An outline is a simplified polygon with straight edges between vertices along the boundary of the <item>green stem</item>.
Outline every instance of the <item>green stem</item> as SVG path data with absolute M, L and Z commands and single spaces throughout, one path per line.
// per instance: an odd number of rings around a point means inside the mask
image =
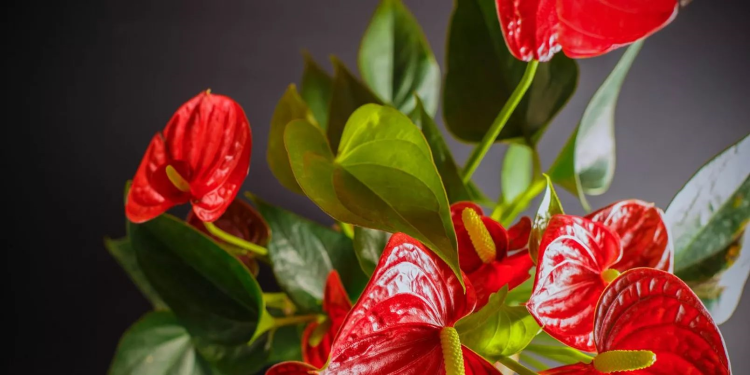
M 526 367 L 509 357 L 501 356 L 496 360 L 506 367 L 520 375 L 538 375 L 538 373 L 533 371 Z
M 535 358 L 528 354 L 522 352 L 522 353 L 519 354 L 519 359 L 527 363 L 535 368 L 539 371 L 543 371 L 549 368 L 549 366 L 543 362 Z
M 311 315 L 294 316 L 288 317 L 274 318 L 274 327 L 277 328 L 284 326 L 300 324 L 307 323 L 314 321 L 318 319 L 318 314 L 309 314 Z
M 257 254 L 262 256 L 266 256 L 268 254 L 268 250 L 260 245 L 254 244 L 243 239 L 234 236 L 230 234 L 225 232 L 212 223 L 210 222 L 204 222 L 205 226 L 209 232 L 216 237 L 227 243 L 249 251 Z
M 565 356 L 581 362 L 589 363 L 594 359 L 592 357 L 572 348 L 552 345 L 540 345 L 532 344 L 527 346 L 525 350 L 547 357 L 554 357 L 558 358 L 561 356 Z
M 528 89 L 532 82 L 539 63 L 537 60 L 533 60 L 527 64 L 526 69 L 518 85 L 514 90 L 480 143 L 473 151 L 468 160 L 466 165 L 463 170 L 463 174 L 462 179 L 464 183 L 468 183 L 482 160 L 503 129 L 511 115 L 514 111 Z
M 294 305 L 286 294 L 287 293 L 280 292 L 278 293 L 263 293 L 263 298 L 267 307 L 269 307 L 281 310 L 288 315 L 292 313 L 296 310 Z
M 339 221 L 338 222 L 340 229 L 341 227 L 341 232 L 349 238 L 353 240 L 354 234 L 353 226 L 351 224 Z

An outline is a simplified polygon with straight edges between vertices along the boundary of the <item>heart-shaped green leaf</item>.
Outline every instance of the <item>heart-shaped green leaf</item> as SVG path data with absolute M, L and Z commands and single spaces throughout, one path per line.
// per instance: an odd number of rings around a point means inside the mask
M 481 355 L 488 358 L 498 358 L 502 356 L 509 356 L 522 351 L 541 330 L 539 326 L 534 319 L 528 312 L 525 306 L 508 306 L 504 303 L 508 290 L 506 286 L 499 291 L 491 295 L 487 304 L 480 310 L 459 321 L 456 325 L 462 343 Z
M 447 128 L 458 138 L 470 142 L 480 142 L 523 75 L 526 64 L 512 56 L 507 49 L 500 27 L 494 0 L 457 0 L 451 21 L 448 39 L 447 68 L 444 96 L 443 113 Z M 516 139 L 531 145 L 536 143 L 551 120 L 573 94 L 577 85 L 578 69 L 576 62 L 558 53 L 550 62 L 540 64 L 532 84 L 499 136 L 498 140 Z
M 151 312 L 143 317 L 126 331 L 119 342 L 116 353 L 109 371 L 109 375 L 156 375 L 179 374 L 201 375 L 206 374 L 219 374 L 211 365 L 198 354 L 187 331 L 171 312 Z
M 129 238 L 125 237 L 120 239 L 114 240 L 107 238 L 105 240 L 105 246 L 112 256 L 114 257 L 146 299 L 150 301 L 155 310 L 168 310 L 168 307 L 151 285 L 146 278 L 137 262 L 136 255 Z
M 357 260 L 351 239 L 339 232 L 301 217 L 291 212 L 269 204 L 258 197 L 248 194 L 249 198 L 253 200 L 259 211 L 271 228 L 272 236 L 267 247 L 276 279 L 295 304 L 304 312 L 320 312 L 326 280 L 332 270 L 337 270 L 351 300 L 355 301 L 367 283 L 367 276 L 356 266 Z
M 380 257 L 387 243 L 391 236 L 391 233 L 386 232 L 374 229 L 359 227 L 354 227 L 354 237 L 353 239 L 354 249 L 362 269 L 368 276 L 372 275 L 380 259 Z
M 309 198 L 330 215 L 340 221 L 393 233 L 403 232 L 423 242 L 459 274 L 455 232 L 452 225 L 447 197 L 427 143 L 420 131 L 408 118 L 393 108 L 370 104 L 358 109 L 347 122 L 335 159 L 320 129 L 305 121 L 295 121 L 288 126 L 285 135 L 285 141 L 295 177 Z
M 545 174 L 546 188 L 545 194 L 541 202 L 532 225 L 532 229 L 529 238 L 529 252 L 532 259 L 536 264 L 540 244 L 542 236 L 547 227 L 552 216 L 565 213 L 555 190 L 551 180 L 549 176 Z
M 439 66 L 417 21 L 400 0 L 382 0 L 375 13 L 363 37 L 359 51 L 358 65 L 364 81 L 383 99 L 405 113 L 411 113 L 416 106 L 414 92 L 423 100 L 428 113 L 432 115 L 436 114 L 439 97 L 441 76 Z
M 329 109 L 328 114 L 327 137 L 333 150 L 337 150 L 347 121 L 354 111 L 363 105 L 373 103 L 382 105 L 382 101 L 363 84 L 351 74 L 341 61 L 334 57 L 332 61 L 334 68 L 334 77 Z
M 750 219 L 750 135 L 715 157 L 698 171 L 675 197 L 667 208 L 665 219 L 670 228 L 675 248 L 675 274 L 688 283 L 704 301 L 718 325 L 730 317 L 741 295 L 741 287 L 747 278 L 748 271 L 747 256 L 742 256 L 742 236 Z M 727 283 L 740 288 L 729 295 L 723 297 L 722 292 Z
M 321 128 L 326 129 L 328 122 L 328 115 L 333 87 L 333 78 L 314 61 L 308 52 L 304 52 L 304 70 L 300 86 L 300 94 L 309 107 Z
M 303 119 L 315 123 L 312 113 L 304 101 L 297 92 L 295 85 L 291 84 L 278 103 L 274 112 L 271 122 L 266 158 L 271 171 L 283 186 L 292 191 L 303 195 L 303 193 L 292 173 L 287 152 L 284 145 L 284 131 L 288 123 L 294 120 Z
M 143 274 L 169 307 L 190 332 L 193 337 L 210 343 L 229 346 L 246 344 L 261 333 L 270 319 L 265 310 L 260 287 L 244 265 L 209 238 L 189 225 L 169 215 L 163 215 L 142 224 L 128 224 L 130 238 Z
M 585 195 L 599 195 L 604 193 L 610 186 L 615 171 L 615 147 L 614 116 L 617 101 L 622 84 L 643 43 L 642 40 L 632 44 L 625 52 L 613 70 L 591 99 L 576 130 L 566 144 L 548 173 L 552 180 L 573 194 L 578 196 L 584 208 L 589 209 Z

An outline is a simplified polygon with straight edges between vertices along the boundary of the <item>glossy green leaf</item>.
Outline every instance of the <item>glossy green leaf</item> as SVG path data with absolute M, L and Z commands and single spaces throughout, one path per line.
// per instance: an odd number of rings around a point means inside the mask
M 333 78 L 315 62 L 308 52 L 304 52 L 304 70 L 300 86 L 300 94 L 309 107 L 321 128 L 326 129 L 328 122 L 328 114 L 333 88 Z
M 295 121 L 288 126 L 284 137 L 295 176 L 308 197 L 336 220 L 393 233 L 403 232 L 423 242 L 459 274 L 455 234 L 450 216 L 448 200 L 428 145 L 420 131 L 406 116 L 392 108 L 371 104 L 358 109 L 347 122 L 338 152 L 338 156 L 334 157 L 320 129 L 304 121 Z
M 354 228 L 354 236 L 353 241 L 355 253 L 357 256 L 361 268 L 368 276 L 372 275 L 380 259 L 382 252 L 391 236 L 391 233 L 369 228 L 364 228 L 358 226 Z
M 525 145 L 517 144 L 510 144 L 503 159 L 503 166 L 501 176 L 501 185 L 502 199 L 505 204 L 510 204 L 528 189 L 532 182 L 534 177 L 534 149 Z
M 351 239 L 339 232 L 301 217 L 291 212 L 269 204 L 257 197 L 248 194 L 272 230 L 272 237 L 267 247 L 276 279 L 282 288 L 303 312 L 319 312 L 321 308 L 326 279 L 332 270 L 337 270 L 351 300 L 355 302 L 367 282 L 367 276 L 356 266 L 357 260 Z
M 599 195 L 604 193 L 610 186 L 615 171 L 615 146 L 614 117 L 617 100 L 624 80 L 643 43 L 642 40 L 632 44 L 625 52 L 613 70 L 591 99 L 576 130 L 568 141 L 548 173 L 553 181 L 580 198 L 584 208 L 588 209 L 588 204 L 584 195 Z
M 179 374 L 191 375 L 218 374 L 195 350 L 189 334 L 172 313 L 168 312 L 151 312 L 143 317 L 125 332 L 118 345 L 117 350 L 109 371 L 109 375 L 156 375 Z
M 246 344 L 260 333 L 264 321 L 268 321 L 260 287 L 244 265 L 209 238 L 189 225 L 169 215 L 162 215 L 143 224 L 128 223 L 130 237 L 140 266 L 149 282 L 194 338 L 215 344 L 228 346 Z
M 151 285 L 146 278 L 137 262 L 136 255 L 129 238 L 125 237 L 120 239 L 114 240 L 105 237 L 105 246 L 109 252 L 117 261 L 127 274 L 131 280 L 141 292 L 147 300 L 151 303 L 155 310 L 168 310 L 168 307 Z
M 539 326 L 534 319 L 528 312 L 525 306 L 506 306 L 505 301 L 508 291 L 505 287 L 499 291 L 491 295 L 487 304 L 480 310 L 459 321 L 456 325 L 462 343 L 484 357 L 491 358 L 497 358 L 503 356 L 509 356 L 522 351 L 541 330 Z
M 546 188 L 545 194 L 541 202 L 533 221 L 529 241 L 529 252 L 532 259 L 536 263 L 537 258 L 542 236 L 547 227 L 552 216 L 565 213 L 554 188 L 553 184 L 549 176 L 545 174 Z
M 448 130 L 461 140 L 478 143 L 483 137 L 523 76 L 526 64 L 512 56 L 507 49 L 499 24 L 494 0 L 456 0 L 448 37 L 447 69 L 444 93 L 443 114 Z M 559 53 L 549 62 L 540 64 L 532 84 L 499 136 L 497 140 L 515 140 L 532 145 L 538 141 L 546 127 L 575 91 L 578 77 L 578 68 L 576 62 Z
M 288 88 L 278 103 L 274 112 L 271 122 L 266 158 L 271 171 L 283 186 L 292 191 L 303 195 L 303 193 L 292 173 L 287 152 L 284 145 L 284 131 L 288 123 L 294 120 L 303 119 L 315 123 L 312 113 L 302 98 L 298 93 L 294 84 L 288 86 Z
M 334 57 L 332 61 L 334 68 L 334 75 L 332 91 L 329 110 L 328 123 L 326 130 L 328 139 L 332 150 L 337 150 L 346 124 L 350 116 L 361 106 L 372 103 L 378 104 L 382 104 L 382 100 L 377 97 L 370 89 L 353 76 L 340 60 Z
M 284 326 L 270 333 L 270 338 L 271 346 L 270 355 L 266 362 L 269 364 L 273 364 L 286 361 L 302 361 L 301 344 L 302 330 L 304 326 Z
M 411 113 L 416 106 L 414 92 L 423 100 L 425 108 L 430 115 L 436 114 L 439 97 L 441 76 L 439 66 L 417 21 L 400 0 L 382 0 L 375 13 L 363 37 L 359 51 L 358 63 L 363 79 L 379 97 L 393 105 L 404 113 Z
M 256 373 L 262 369 L 269 361 L 270 350 L 279 348 L 272 348 L 268 341 L 269 334 L 265 333 L 249 344 L 227 345 L 222 345 L 199 338 L 193 337 L 194 344 L 199 354 L 223 375 L 243 375 Z
M 434 161 L 440 175 L 450 203 L 454 203 L 460 201 L 475 200 L 470 190 L 463 182 L 458 168 L 448 146 L 434 121 L 424 108 L 421 99 L 417 98 L 417 102 L 416 113 L 412 116 L 417 126 L 421 128 L 422 132 L 426 139 L 431 150 Z
M 740 256 L 741 238 L 750 219 L 750 142 L 750 136 L 746 136 L 739 142 L 715 157 L 698 171 L 675 197 L 667 209 L 665 219 L 670 229 L 675 248 L 675 274 L 687 282 L 706 299 L 719 299 L 724 284 L 743 285 L 747 276 L 747 261 L 736 262 Z M 714 303 L 710 309 L 717 323 L 723 322 L 731 315 L 741 295 L 741 291 L 731 299 L 722 297 L 722 303 Z M 734 271 L 721 273 L 731 266 L 730 270 L 739 267 Z

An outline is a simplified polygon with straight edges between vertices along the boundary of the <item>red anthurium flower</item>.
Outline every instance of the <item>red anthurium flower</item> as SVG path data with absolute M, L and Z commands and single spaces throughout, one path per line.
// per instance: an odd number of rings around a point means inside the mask
M 451 205 L 451 213 L 458 240 L 460 268 L 465 272 L 475 288 L 478 302 L 477 308 L 483 307 L 487 302 L 490 295 L 496 292 L 507 284 L 510 290 L 521 284 L 530 277 L 529 271 L 533 266 L 533 262 L 526 249 L 508 257 L 508 252 L 527 248 L 531 225 L 531 220 L 525 216 L 520 222 L 506 231 L 499 222 L 482 215 L 482 209 L 474 203 L 468 202 L 459 202 Z
M 241 107 L 230 98 L 205 91 L 181 106 L 173 116 L 162 133 L 155 134 L 137 171 L 127 197 L 126 214 L 130 221 L 138 223 L 148 221 L 176 205 L 191 202 L 196 216 L 202 221 L 213 222 L 221 216 L 234 199 L 249 169 L 252 139 L 249 124 Z
M 267 244 L 270 237 L 270 229 L 268 225 L 259 213 L 247 202 L 239 198 L 235 198 L 220 218 L 214 221 L 214 225 L 223 231 L 233 236 L 258 245 L 263 246 Z M 196 216 L 192 210 L 187 215 L 186 222 L 197 229 L 209 236 L 219 243 L 224 243 L 223 240 L 211 234 L 207 229 L 203 221 Z M 248 252 L 248 255 L 237 256 L 248 268 L 256 276 L 258 272 L 258 264 L 252 254 Z
M 424 247 L 420 242 L 404 234 L 398 233 L 392 236 L 369 283 L 360 298 L 347 317 L 334 342 L 327 368 L 319 371 L 305 364 L 289 362 L 272 367 L 266 374 L 402 374 L 409 375 L 436 374 L 499 375 L 499 371 L 488 362 L 469 349 L 461 345 L 454 324 L 473 310 L 475 303 L 475 298 L 471 283 L 464 278 L 466 286 L 465 294 L 458 278 L 442 260 Z
M 729 359 L 720 332 L 709 314 L 699 299 L 685 283 L 671 273 L 649 268 L 637 268 L 625 272 L 605 289 L 596 309 L 594 335 L 598 355 L 591 364 L 576 364 L 548 370 L 541 373 L 547 375 L 578 374 L 603 374 L 615 372 L 635 375 L 710 374 L 731 374 Z
M 332 344 L 347 315 L 351 309 L 352 305 L 343 286 L 339 274 L 334 270 L 329 273 L 326 283 L 323 302 L 323 310 L 327 315 L 324 321 L 316 321 L 309 324 L 305 329 L 302 336 L 302 348 L 303 360 L 316 368 L 322 368 L 325 364 L 329 356 Z
M 548 62 L 559 49 L 571 58 L 580 58 L 597 56 L 634 42 L 659 30 L 671 21 L 677 14 L 679 6 L 677 0 L 577 0 L 573 1 L 553 0 L 496 0 L 499 21 L 507 44 L 511 53 L 517 58 L 524 61 L 536 60 Z
M 619 260 L 622 254 L 619 237 L 604 225 L 587 219 L 568 215 L 554 215 L 541 239 L 533 291 L 527 305 L 528 310 L 547 333 L 569 346 L 586 351 L 595 351 L 593 336 L 594 310 L 604 287 L 620 273 L 609 268 Z
M 673 248 L 664 219 L 663 211 L 652 204 L 638 200 L 633 199 L 616 202 L 587 216 L 591 220 L 602 223 L 619 235 L 623 253 L 622 259 L 610 267 L 622 272 L 635 267 L 649 267 L 671 272 L 673 268 Z

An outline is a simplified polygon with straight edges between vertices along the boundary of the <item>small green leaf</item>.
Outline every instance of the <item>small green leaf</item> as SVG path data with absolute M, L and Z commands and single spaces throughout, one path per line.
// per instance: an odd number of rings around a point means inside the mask
M 337 150 L 347 121 L 354 111 L 363 105 L 373 103 L 382 105 L 382 101 L 363 84 L 350 73 L 341 61 L 333 56 L 332 61 L 334 68 L 334 78 L 329 110 L 328 123 L 326 130 L 328 139 L 332 150 Z
M 333 87 L 333 78 L 315 62 L 310 54 L 306 50 L 303 54 L 305 65 L 300 87 L 300 92 L 301 96 L 308 105 L 318 123 L 321 128 L 326 129 L 328 122 L 328 115 Z
M 194 338 L 215 344 L 230 346 L 245 344 L 258 335 L 260 323 L 266 313 L 260 287 L 244 265 L 209 238 L 189 225 L 169 215 L 162 215 L 143 224 L 128 223 L 129 233 L 140 266 L 149 282 Z
M 487 304 L 480 310 L 459 321 L 456 325 L 462 343 L 482 356 L 490 358 L 497 358 L 503 356 L 509 356 L 522 351 L 541 330 L 539 326 L 534 319 L 528 312 L 525 306 L 508 306 L 504 303 L 508 290 L 506 286 L 499 291 L 491 295 Z
M 336 220 L 393 233 L 403 232 L 421 241 L 438 255 L 459 275 L 460 271 L 458 266 L 456 237 L 450 216 L 449 203 L 429 147 L 419 129 L 404 115 L 392 108 L 371 104 L 358 109 L 347 122 L 338 151 L 338 156 L 334 157 L 321 131 L 316 127 L 304 121 L 295 121 L 288 126 L 285 135 L 285 141 L 295 176 L 308 197 Z
M 599 195 L 604 193 L 610 186 L 615 171 L 615 146 L 614 117 L 617 100 L 624 80 L 643 44 L 642 40 L 632 44 L 625 52 L 613 70 L 591 99 L 576 130 L 568 141 L 548 173 L 553 181 L 579 197 L 584 207 L 588 210 L 588 204 L 584 195 Z
M 391 233 L 373 229 L 365 228 L 358 226 L 354 228 L 354 249 L 362 269 L 368 276 L 372 275 L 380 259 L 382 252 L 391 236 Z
M 520 81 L 527 64 L 514 58 L 508 51 L 499 25 L 495 0 L 457 0 L 451 20 L 448 38 L 446 78 L 444 93 L 443 114 L 447 128 L 459 139 L 471 142 L 479 142 L 488 130 L 504 104 Z M 578 70 L 576 62 L 559 53 L 549 62 L 540 64 L 532 84 L 499 136 L 497 140 L 517 140 L 532 146 L 537 142 L 552 119 L 574 93 L 577 84 Z
M 383 0 L 377 9 L 363 37 L 359 51 L 358 64 L 364 81 L 383 99 L 405 113 L 411 113 L 416 106 L 414 92 L 424 101 L 427 112 L 431 115 L 436 114 L 439 97 L 441 76 L 439 66 L 417 21 L 400 0 Z
M 297 119 L 303 119 L 315 123 L 312 114 L 306 104 L 297 92 L 295 85 L 291 84 L 278 103 L 274 112 L 271 122 L 267 152 L 266 157 L 270 170 L 283 186 L 292 191 L 303 195 L 303 193 L 292 173 L 287 152 L 284 146 L 284 131 L 288 123 Z
M 546 189 L 545 194 L 541 202 L 532 225 L 532 228 L 529 239 L 529 252 L 532 259 L 536 263 L 542 236 L 547 227 L 552 216 L 565 213 L 556 193 L 550 177 L 545 174 L 544 177 L 546 181 Z
M 346 288 L 351 300 L 355 301 L 367 283 L 367 276 L 355 266 L 357 261 L 351 239 L 339 232 L 301 217 L 291 212 L 269 204 L 257 197 L 250 195 L 262 215 L 269 225 L 273 234 L 267 247 L 276 279 L 295 304 L 304 312 L 320 312 L 326 280 L 330 271 L 337 270 Z
M 501 177 L 501 185 L 502 199 L 505 204 L 510 204 L 528 189 L 532 182 L 534 177 L 534 153 L 536 152 L 533 148 L 520 144 L 510 144 L 503 160 L 503 165 Z
M 114 257 L 146 299 L 150 301 L 155 310 L 168 310 L 168 307 L 150 284 L 146 278 L 137 262 L 135 251 L 132 247 L 129 238 L 125 237 L 120 239 L 114 240 L 105 237 L 105 245 L 110 254 Z
M 109 371 L 109 375 L 156 375 L 179 374 L 199 375 L 218 374 L 196 351 L 189 334 L 172 313 L 168 312 L 150 312 L 143 317 L 126 331 L 119 342 L 116 353 Z
M 741 289 L 747 277 L 748 270 L 747 257 L 741 255 L 742 236 L 750 219 L 750 135 L 715 157 L 697 172 L 675 197 L 667 208 L 665 219 L 670 228 L 675 250 L 675 274 L 690 284 L 705 301 L 721 299 L 721 303 L 706 303 L 716 323 L 721 323 L 730 317 L 741 295 Z M 722 295 L 722 290 L 728 284 L 735 287 L 731 297 Z

